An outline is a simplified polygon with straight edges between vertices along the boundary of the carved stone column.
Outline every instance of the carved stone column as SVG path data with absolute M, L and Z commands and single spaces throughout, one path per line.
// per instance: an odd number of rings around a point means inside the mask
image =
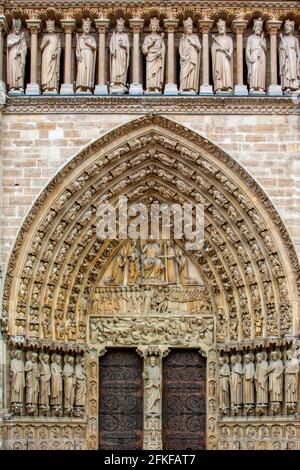
M 271 83 L 268 88 L 268 95 L 282 95 L 282 91 L 281 87 L 278 83 L 277 62 L 277 35 L 279 30 L 282 23 L 281 21 L 274 19 L 267 21 L 267 29 L 270 36 L 270 42 L 271 64 Z
M 7 21 L 6 20 L 5 16 L 0 15 L 0 20 L 0 106 L 5 103 L 6 91 L 6 86 L 4 80 L 3 55 L 4 43 L 3 39 L 4 33 L 8 31 Z
M 237 84 L 235 85 L 234 92 L 235 95 L 240 96 L 248 95 L 247 87 L 244 83 L 243 76 L 243 34 L 247 26 L 248 21 L 241 18 L 233 19 L 232 25 L 232 29 L 236 34 L 236 56 Z
M 213 89 L 211 84 L 210 86 L 209 67 L 209 34 L 214 22 L 214 21 L 207 18 L 198 20 L 199 29 L 202 33 L 202 83 L 200 87 L 200 95 L 213 95 Z
M 106 352 L 105 348 L 99 351 L 91 349 L 89 353 L 86 357 L 86 368 L 88 377 L 87 404 L 87 411 L 88 419 L 86 439 L 87 441 L 87 450 L 98 450 L 98 431 L 99 427 L 98 423 L 99 407 L 99 397 L 98 393 L 99 387 L 99 358 L 103 356 Z
M 72 34 L 74 30 L 76 23 L 76 19 L 62 19 L 61 22 L 62 27 L 65 33 L 65 51 L 64 60 L 64 83 L 62 84 L 60 94 L 65 95 L 74 94 L 74 88 L 71 77 L 72 73 Z
M 168 34 L 167 60 L 167 79 L 166 84 L 164 90 L 164 95 L 178 95 L 178 90 L 177 85 L 175 82 L 175 59 L 174 40 L 174 36 L 176 29 L 178 25 L 178 19 L 165 19 L 164 22 L 165 28 Z
M 144 360 L 144 370 L 143 374 L 144 384 L 144 417 L 143 450 L 162 450 L 162 360 L 169 352 L 168 346 L 138 346 L 137 351 Z M 149 405 L 150 401 L 152 405 L 150 409 Z
M 129 20 L 131 29 L 133 34 L 132 62 L 132 83 L 130 84 L 129 93 L 131 95 L 143 95 L 143 90 L 142 84 L 140 81 L 140 46 L 139 42 L 140 38 L 140 34 L 142 31 L 144 23 L 144 20 L 140 18 L 133 18 Z
M 40 94 L 40 88 L 37 82 L 37 35 L 41 28 L 41 19 L 30 19 L 25 21 L 26 22 L 31 34 L 30 65 L 30 83 L 27 85 L 26 92 L 27 95 L 36 95 Z
M 105 18 L 100 18 L 95 20 L 96 27 L 98 31 L 99 36 L 98 57 L 98 83 L 95 88 L 94 95 L 108 95 L 108 88 L 107 83 L 105 83 L 106 59 L 105 47 L 105 43 L 106 33 L 109 26 L 110 20 Z

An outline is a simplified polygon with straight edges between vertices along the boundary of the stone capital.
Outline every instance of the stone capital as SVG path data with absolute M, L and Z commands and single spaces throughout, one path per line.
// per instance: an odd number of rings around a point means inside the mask
M 41 21 L 42 20 L 34 18 L 36 19 L 30 19 L 26 20 L 26 22 L 28 29 L 29 29 L 31 34 L 38 34 L 39 31 L 40 33 L 41 27 Z
M 235 19 L 232 21 L 232 25 L 231 27 L 232 31 L 236 33 L 237 34 L 243 34 L 246 28 L 247 28 L 248 22 L 247 20 L 242 19 L 238 18 L 240 19 Z
M 169 18 L 165 19 L 164 20 L 164 24 L 165 28 L 168 33 L 173 33 L 175 32 L 177 27 L 178 27 L 178 19 L 171 18 L 167 19 Z
M 198 25 L 199 31 L 205 34 L 209 34 L 214 23 L 214 20 L 208 19 L 209 18 L 205 18 L 203 19 L 199 19 L 198 21 Z
M 0 15 L 0 35 L 3 32 L 7 32 L 8 30 L 8 26 L 6 18 L 4 15 Z
M 65 33 L 67 33 L 71 34 L 74 30 L 76 24 L 76 20 L 71 18 L 67 18 L 65 19 L 61 19 L 61 25 Z
M 144 20 L 141 18 L 133 18 L 129 20 L 130 26 L 132 30 L 133 33 L 141 33 L 143 29 L 144 24 Z
M 105 34 L 107 30 L 108 29 L 110 24 L 110 20 L 106 18 L 99 18 L 95 19 L 95 24 L 97 29 L 99 33 L 101 33 Z
M 267 30 L 270 35 L 276 35 L 281 27 L 282 21 L 276 20 L 277 19 L 267 20 Z

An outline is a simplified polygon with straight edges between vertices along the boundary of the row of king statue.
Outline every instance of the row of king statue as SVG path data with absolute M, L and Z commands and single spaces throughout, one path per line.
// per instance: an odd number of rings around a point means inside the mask
M 189 17 L 184 22 L 184 31 L 179 42 L 180 70 L 179 94 L 198 94 L 200 87 L 201 44 L 198 34 L 194 33 L 193 20 Z M 165 82 L 166 44 L 164 33 L 160 32 L 159 18 L 150 18 L 149 32 L 144 39 L 142 51 L 146 61 L 146 94 L 158 94 L 163 91 Z M 217 34 L 212 36 L 211 54 L 214 89 L 215 93 L 233 93 L 233 40 L 226 32 L 226 22 L 220 18 L 217 23 Z M 123 94 L 128 92 L 128 71 L 131 58 L 129 37 L 125 30 L 125 20 L 118 17 L 115 31 L 111 34 L 110 45 L 110 71 L 109 90 L 111 94 Z M 82 34 L 76 34 L 76 50 L 77 70 L 75 88 L 77 93 L 92 93 L 95 87 L 95 74 L 97 43 L 91 31 L 92 21 L 85 18 L 82 23 Z M 266 93 L 266 83 L 267 44 L 264 34 L 263 19 L 259 18 L 254 20 L 254 33 L 247 38 L 245 56 L 248 68 L 248 82 L 250 93 Z M 55 22 L 49 19 L 46 23 L 48 31 L 43 36 L 40 47 L 41 53 L 41 89 L 43 93 L 59 93 L 61 44 L 60 34 L 55 32 Z M 298 40 L 294 35 L 294 21 L 286 20 L 284 24 L 284 33 L 280 34 L 279 53 L 281 87 L 283 91 L 290 92 L 299 89 L 300 69 L 300 53 Z M 13 31 L 7 36 L 7 79 L 9 93 L 23 93 L 27 46 L 21 20 L 13 19 Z

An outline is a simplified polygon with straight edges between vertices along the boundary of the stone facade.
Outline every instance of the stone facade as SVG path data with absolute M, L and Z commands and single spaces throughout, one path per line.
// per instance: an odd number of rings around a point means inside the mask
M 300 449 L 300 389 L 298 359 L 300 326 L 299 307 L 300 238 L 299 185 L 300 174 L 299 105 L 297 95 L 280 88 L 276 73 L 277 45 L 274 41 L 284 20 L 295 19 L 295 36 L 300 17 L 292 2 L 279 2 L 277 6 L 264 1 L 260 11 L 250 3 L 208 10 L 189 1 L 191 10 L 195 9 L 194 28 L 202 42 L 200 89 L 178 97 L 179 68 L 174 74 L 174 59 L 184 27 L 178 20 L 188 2 L 166 2 L 164 7 L 148 2 L 146 7 L 123 2 L 126 33 L 130 33 L 132 61 L 139 70 L 129 70 L 129 83 L 109 85 L 109 40 L 116 23 L 108 21 L 115 13 L 113 5 L 91 5 L 89 13 L 94 26 L 91 33 L 97 41 L 96 79 L 90 95 L 72 95 L 76 73 L 75 42 L 68 42 L 76 29 L 81 32 L 81 20 L 87 16 L 78 4 L 53 2 L 64 54 L 60 93 L 39 97 L 41 55 L 34 43 L 47 7 L 41 2 L 33 2 L 26 11 L 17 0 L 0 1 L 0 55 L 6 57 L 6 33 L 12 26 L 12 18 L 20 17 L 26 26 L 31 68 L 25 70 L 26 94 L 9 92 L 5 85 L 0 90 L 0 134 L 2 206 L 0 263 L 3 275 L 0 350 L 0 408 L 2 413 L 1 442 L 5 449 L 97 449 L 99 436 L 99 381 L 101 377 L 101 358 L 109 347 L 134 347 L 143 360 L 144 392 L 149 385 L 150 393 L 144 395 L 144 449 L 162 449 L 162 394 L 157 394 L 155 411 L 151 410 L 151 372 L 161 388 L 164 361 L 173 347 L 194 349 L 206 360 L 206 404 L 205 446 L 209 449 Z M 185 286 L 176 267 L 177 278 L 174 287 L 161 279 L 152 283 L 143 278 L 132 287 L 126 281 L 112 282 L 117 259 L 124 256 L 128 267 L 130 246 L 115 241 L 102 246 L 95 235 L 95 213 L 100 197 L 107 195 L 114 200 L 121 193 L 140 202 L 152 197 L 170 202 L 202 200 L 204 204 L 206 239 L 204 249 L 188 257 L 188 270 L 197 273 L 195 282 Z M 143 44 L 150 18 L 162 16 L 167 46 L 165 84 L 160 96 L 142 95 L 146 82 L 143 72 L 143 60 L 136 47 Z M 234 42 L 232 94 L 213 95 L 205 41 L 216 33 L 216 19 L 226 16 L 227 28 Z M 253 19 L 263 16 L 266 22 L 267 51 L 266 92 L 249 97 L 241 65 L 244 44 L 251 33 Z M 37 400 L 35 385 L 41 386 L 42 361 L 45 354 L 49 356 L 51 390 Z M 268 367 L 266 399 L 258 399 L 259 353 Z M 137 302 L 149 293 L 163 297 L 147 309 Z M 272 366 L 281 370 L 282 383 L 273 378 Z M 234 387 L 240 364 L 242 389 Z M 7 71 L 0 61 L 0 80 L 6 81 Z M 111 305 L 104 294 L 109 291 L 115 303 Z M 197 302 L 191 306 L 189 297 L 195 294 Z

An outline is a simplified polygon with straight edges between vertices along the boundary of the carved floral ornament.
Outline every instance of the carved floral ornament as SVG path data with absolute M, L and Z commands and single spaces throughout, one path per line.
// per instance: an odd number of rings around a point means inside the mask
M 96 208 L 103 195 L 112 203 L 121 195 L 126 195 L 130 201 L 147 201 L 149 197 L 166 202 L 202 201 L 205 207 L 205 245 L 201 251 L 188 253 L 192 261 L 198 268 L 216 318 L 216 338 L 217 342 L 236 341 L 291 335 L 298 333 L 297 314 L 299 267 L 291 241 L 277 213 L 261 189 L 243 169 L 220 149 L 199 135 L 176 123 L 160 116 L 149 115 L 126 124 L 107 134 L 81 152 L 56 175 L 32 208 L 20 232 L 11 256 L 5 280 L 2 327 L 6 334 L 22 336 L 40 341 L 86 342 L 86 325 L 96 290 L 108 265 L 121 247 L 117 240 L 101 242 L 96 236 Z

